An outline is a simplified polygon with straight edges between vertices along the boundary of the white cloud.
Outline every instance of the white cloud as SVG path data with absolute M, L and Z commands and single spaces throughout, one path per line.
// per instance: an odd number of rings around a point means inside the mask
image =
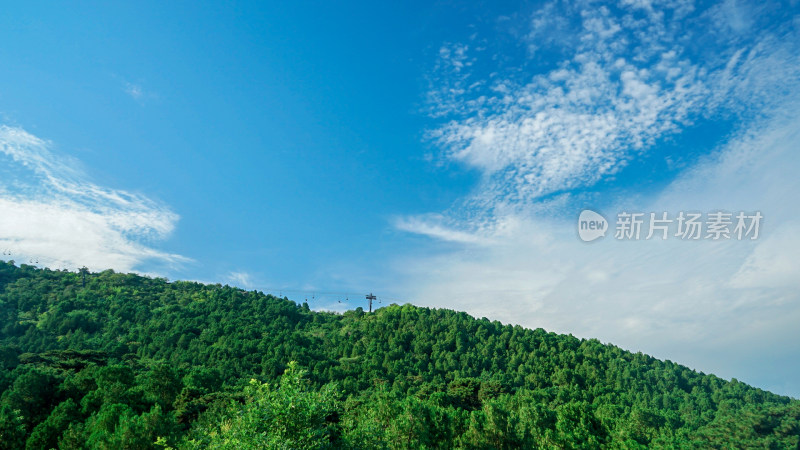
M 228 281 L 237 286 L 247 289 L 253 288 L 253 277 L 249 273 L 242 271 L 232 271 L 225 277 Z
M 433 117 L 448 119 L 427 134 L 445 157 L 481 171 L 485 178 L 472 200 L 480 207 L 487 204 L 524 207 L 551 193 L 590 186 L 618 172 L 631 159 L 652 147 L 661 137 L 676 133 L 699 118 L 766 109 L 800 86 L 800 69 L 796 29 L 771 30 L 736 41 L 737 47 L 710 47 L 698 53 L 693 47 L 695 28 L 709 27 L 718 15 L 698 12 L 681 27 L 681 18 L 692 10 L 683 3 L 667 4 L 672 20 L 666 20 L 664 10 L 649 3 L 623 4 L 617 15 L 605 7 L 582 2 L 572 7 L 557 2 L 546 5 L 532 18 L 531 45 L 554 45 L 544 33 L 552 29 L 575 37 L 558 43 L 565 58 L 554 68 L 542 71 L 508 70 L 506 76 L 491 73 L 485 76 L 470 70 L 477 58 L 466 46 L 444 45 L 432 80 L 437 81 L 428 94 Z M 567 18 L 553 11 L 566 12 Z
M 122 82 L 122 91 L 142 106 L 146 103 L 146 102 L 159 99 L 159 95 L 155 92 L 145 87 L 144 84 L 127 81 L 117 76 L 116 78 Z
M 734 0 L 726 0 L 714 6 L 710 9 L 709 14 L 715 26 L 724 31 L 730 30 L 736 33 L 742 33 L 747 31 L 754 25 L 753 18 L 755 15 L 755 8 L 746 2 Z
M 797 290 L 800 286 L 800 270 L 797 263 L 797 253 L 800 249 L 800 224 L 795 223 L 788 225 L 783 225 L 756 247 L 744 262 L 738 271 L 731 279 L 731 286 L 737 288 L 754 288 L 783 290 L 788 289 Z
M 452 228 L 443 223 L 445 217 L 441 215 L 426 215 L 428 216 L 408 217 L 395 218 L 394 225 L 399 230 L 417 234 L 420 234 L 444 241 L 466 244 L 482 244 L 484 245 L 492 243 L 479 233 L 460 231 Z
M 465 93 L 475 90 L 476 86 L 471 85 L 469 68 L 474 62 L 476 58 L 467 56 L 470 47 L 465 44 L 445 44 L 439 50 L 437 64 L 428 81 L 431 88 L 428 92 L 428 113 L 435 117 L 442 117 L 457 112 L 464 112 L 467 107 L 462 100 Z M 479 85 L 484 84 L 479 81 Z
M 143 89 L 140 85 L 131 83 L 126 81 L 124 91 L 134 99 L 139 101 L 143 97 L 144 93 Z
M 51 152 L 52 144 L 16 127 L 0 126 L 0 157 L 3 161 L 0 189 L 0 247 L 11 251 L 10 258 L 22 263 L 38 260 L 39 264 L 54 268 L 76 268 L 84 265 L 94 270 L 112 268 L 122 271 L 136 270 L 146 261 L 172 265 L 187 261 L 185 257 L 157 250 L 147 243 L 166 238 L 173 230 L 179 217 L 163 205 L 139 194 L 99 186 L 89 181 L 77 162 Z

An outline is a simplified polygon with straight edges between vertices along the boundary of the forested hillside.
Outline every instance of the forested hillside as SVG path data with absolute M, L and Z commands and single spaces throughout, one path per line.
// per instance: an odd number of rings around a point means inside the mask
M 695 371 L 680 365 L 588 340 L 479 319 L 453 311 L 393 305 L 368 314 L 359 309 L 341 314 L 316 312 L 288 300 L 226 286 L 164 280 L 107 271 L 87 275 L 85 287 L 79 274 L 0 262 L 0 448 L 260 448 L 638 448 L 642 447 L 719 448 L 800 448 L 800 401 Z

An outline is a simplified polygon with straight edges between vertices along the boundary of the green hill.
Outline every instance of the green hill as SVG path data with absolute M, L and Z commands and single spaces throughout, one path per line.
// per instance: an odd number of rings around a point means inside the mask
M 370 314 L 359 309 L 341 314 L 315 312 L 285 299 L 225 286 L 166 280 L 108 271 L 87 275 L 85 287 L 79 274 L 0 262 L 0 448 L 208 448 L 647 448 L 800 448 L 800 401 L 694 371 L 684 366 L 589 340 L 507 325 L 448 310 L 392 305 Z

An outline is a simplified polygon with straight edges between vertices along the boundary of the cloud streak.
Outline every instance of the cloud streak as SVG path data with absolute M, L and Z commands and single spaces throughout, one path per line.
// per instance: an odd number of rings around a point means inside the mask
M 76 268 L 84 265 L 95 270 L 111 268 L 123 271 L 137 270 L 145 262 L 174 265 L 189 261 L 182 256 L 161 251 L 152 247 L 150 243 L 169 237 L 179 217 L 163 205 L 139 194 L 99 186 L 89 181 L 77 161 L 52 153 L 52 144 L 17 127 L 0 126 L 0 156 L 3 160 L 3 180 L 0 184 L 0 246 L 11 251 L 10 258 L 22 263 L 39 259 L 39 264 L 55 268 Z

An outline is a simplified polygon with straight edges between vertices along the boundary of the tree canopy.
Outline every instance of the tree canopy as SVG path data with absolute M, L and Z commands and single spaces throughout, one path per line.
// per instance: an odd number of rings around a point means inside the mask
M 11 261 L 0 267 L 0 448 L 631 448 L 658 447 L 679 448 L 798 448 L 800 437 L 800 401 L 720 378 L 595 341 L 513 326 L 449 310 L 391 304 L 370 314 L 359 308 L 340 314 L 312 311 L 287 299 L 227 286 L 168 280 L 108 271 L 84 274 L 14 265 Z

